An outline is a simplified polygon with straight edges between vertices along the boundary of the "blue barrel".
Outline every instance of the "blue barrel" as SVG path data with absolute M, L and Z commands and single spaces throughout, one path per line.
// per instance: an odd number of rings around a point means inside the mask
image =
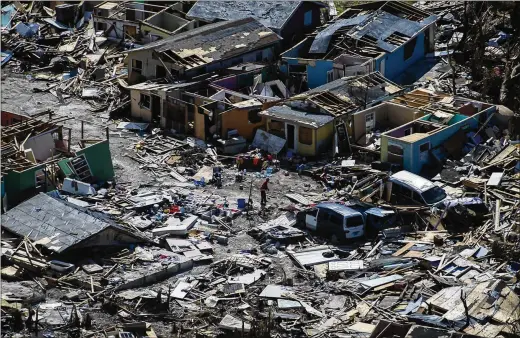
M 241 209 L 245 208 L 246 206 L 246 199 L 244 198 L 241 198 L 237 199 L 238 208 Z

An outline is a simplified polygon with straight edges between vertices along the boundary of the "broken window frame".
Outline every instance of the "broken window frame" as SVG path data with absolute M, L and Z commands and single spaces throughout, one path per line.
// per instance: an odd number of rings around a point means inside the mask
M 307 145 L 312 145 L 313 143 L 313 129 L 305 127 L 300 126 L 299 128 L 298 135 L 298 139 L 299 143 Z
M 140 97 L 139 106 L 142 108 L 149 110 L 151 110 L 151 95 L 140 93 Z M 148 103 L 148 105 L 145 104 Z
M 253 109 L 248 111 L 248 123 L 251 124 L 256 124 L 262 122 L 262 116 L 258 115 L 261 111 L 261 109 Z
M 409 41 L 404 45 L 403 56 L 403 60 L 406 61 L 413 57 L 417 43 L 417 37 L 415 37 Z
M 167 76 L 167 72 L 165 67 L 161 65 L 156 65 L 155 72 L 155 77 L 158 78 L 163 78 Z M 160 74 L 159 69 L 162 68 L 162 75 Z
M 42 186 L 44 185 L 46 180 L 45 177 L 45 172 L 43 168 L 39 169 L 34 172 L 35 176 L 35 186 L 38 187 Z
M 424 143 L 419 146 L 419 150 L 421 153 L 426 152 L 430 150 L 430 142 L 425 142 L 427 143 Z
M 133 58 L 131 62 L 132 64 L 132 72 L 138 72 L 136 73 L 142 74 L 143 66 L 143 62 L 140 60 L 134 59 Z M 138 63 L 140 63 L 140 67 L 138 67 Z

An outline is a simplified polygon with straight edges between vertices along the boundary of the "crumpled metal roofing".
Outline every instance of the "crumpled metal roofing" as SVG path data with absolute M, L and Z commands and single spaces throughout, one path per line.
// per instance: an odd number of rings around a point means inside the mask
M 186 15 L 190 18 L 199 19 L 204 21 L 211 22 L 218 20 L 233 20 L 247 18 L 249 17 L 254 18 L 267 27 L 276 29 L 280 29 L 301 3 L 301 1 L 197 1 Z
M 141 48 L 129 50 L 128 53 L 132 53 L 152 49 L 158 52 L 172 51 L 184 58 L 194 55 L 199 57 L 207 63 L 221 59 L 228 58 L 261 48 L 265 46 L 271 45 L 281 40 L 279 36 L 271 30 L 252 18 L 247 18 L 233 21 L 224 21 L 206 25 L 192 30 L 175 35 L 171 37 L 148 44 Z
M 355 26 L 345 34 L 354 39 L 358 40 L 365 36 L 368 36 L 377 40 L 377 46 L 387 52 L 391 52 L 398 48 L 399 46 L 383 41 L 395 32 L 411 37 L 424 28 L 437 20 L 437 16 L 432 15 L 419 22 L 408 20 L 383 11 L 377 11 L 367 15 L 361 15 L 347 19 L 341 19 L 327 27 L 317 34 L 309 50 L 309 53 L 326 53 L 332 36 L 337 30 L 347 26 Z
M 338 30 L 344 27 L 358 25 L 368 18 L 368 15 L 360 15 L 355 17 L 346 19 L 341 19 L 335 22 L 318 33 L 315 38 L 309 50 L 309 53 L 326 53 L 331 39 L 333 34 Z
M 386 42 L 384 40 L 389 37 L 392 33 L 397 32 L 409 37 L 413 36 L 423 28 L 436 21 L 436 16 L 433 15 L 419 22 L 408 20 L 386 12 L 380 12 L 372 18 L 369 21 L 365 26 L 360 29 L 353 32 L 351 36 L 356 39 L 359 39 L 366 35 L 367 35 L 378 40 L 377 43 L 378 47 L 388 52 L 391 52 L 399 47 Z
M 323 114 L 315 114 L 300 110 L 297 110 L 285 105 L 275 106 L 271 107 L 266 110 L 259 113 L 259 114 L 264 116 L 268 116 L 272 118 L 287 121 L 291 121 L 295 123 L 301 124 L 316 128 L 320 127 L 330 122 L 335 118 L 331 116 Z

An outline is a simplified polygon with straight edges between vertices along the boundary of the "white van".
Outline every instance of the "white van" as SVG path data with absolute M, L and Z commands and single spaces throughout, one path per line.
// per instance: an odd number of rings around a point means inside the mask
M 314 208 L 306 212 L 305 213 L 305 226 L 309 229 L 315 231 L 324 236 L 330 238 L 334 241 L 339 241 L 347 239 L 354 239 L 364 236 L 365 220 L 363 213 L 341 204 L 331 203 L 320 203 Z
M 407 171 L 402 170 L 390 176 L 389 181 L 392 183 L 391 188 L 391 199 L 397 204 L 418 204 L 432 206 L 439 204 L 448 198 L 448 196 L 445 190 L 435 185 L 427 179 Z

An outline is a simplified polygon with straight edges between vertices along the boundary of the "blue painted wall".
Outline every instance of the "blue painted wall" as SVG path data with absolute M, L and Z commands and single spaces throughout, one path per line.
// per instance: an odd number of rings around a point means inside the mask
M 308 88 L 312 89 L 318 87 L 327 83 L 327 71 L 333 70 L 333 62 L 330 60 L 315 60 L 315 66 L 307 65 Z
M 416 36 L 417 41 L 415 47 L 414 52 L 410 58 L 404 61 L 404 49 L 405 45 L 403 45 L 391 53 L 386 55 L 385 70 L 385 77 L 391 80 L 395 80 L 402 71 L 424 57 L 425 53 L 425 32 L 423 31 Z M 376 69 L 380 72 L 380 64 L 381 60 L 376 60 Z
M 313 64 L 307 64 L 306 71 L 307 72 L 308 86 L 311 89 L 318 87 L 327 83 L 327 71 L 333 70 L 333 62 L 330 60 L 312 60 L 311 63 Z M 297 65 L 299 64 L 297 59 L 285 59 L 286 65 L 282 65 L 279 70 L 287 74 L 288 72 L 288 65 Z
M 480 116 L 484 115 L 483 119 L 487 119 L 492 113 L 496 111 L 496 107 L 492 107 L 470 117 L 461 114 L 456 116 L 457 122 L 452 124 L 446 128 L 425 138 L 412 143 L 401 141 L 397 139 L 388 139 L 388 145 L 397 145 L 403 148 L 403 169 L 415 173 L 420 173 L 424 165 L 428 164 L 430 157 L 428 151 L 422 152 L 420 150 L 420 146 L 428 142 L 430 143 L 429 149 L 436 148 L 444 143 L 460 129 L 467 131 L 478 129 Z M 421 119 L 425 119 L 430 115 L 426 115 Z

